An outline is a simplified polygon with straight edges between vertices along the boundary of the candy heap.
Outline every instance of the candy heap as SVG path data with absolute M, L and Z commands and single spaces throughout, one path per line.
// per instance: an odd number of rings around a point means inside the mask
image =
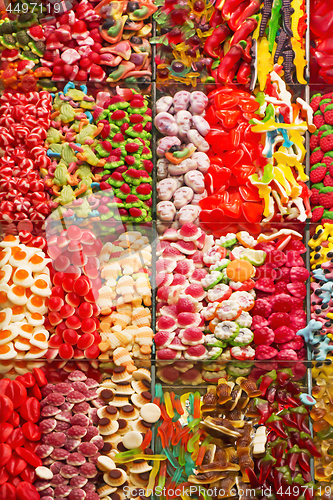
M 151 173 L 153 168 L 151 148 L 150 150 L 152 122 L 151 111 L 148 107 L 148 101 L 141 95 L 132 90 L 117 88 L 117 95 L 111 97 L 106 93 L 100 93 L 98 100 L 100 105 L 93 112 L 94 122 L 99 129 L 103 126 L 100 136 L 103 140 L 95 147 L 95 153 L 104 166 L 93 171 L 102 176 L 101 189 L 108 190 L 112 187 L 111 193 L 106 190 L 105 197 L 112 196 L 112 200 L 107 200 L 100 211 L 102 222 L 112 218 L 125 221 L 142 222 L 151 220 L 152 192 L 152 182 Z
M 274 66 L 281 65 L 284 73 L 284 80 L 288 85 L 299 84 L 306 85 L 307 82 L 304 77 L 304 70 L 307 65 L 305 46 L 305 34 L 307 27 L 306 20 L 307 18 L 305 1 L 291 0 L 264 0 L 263 6 L 260 16 L 260 23 L 257 29 L 253 35 L 253 40 L 251 53 L 253 57 L 252 64 L 256 69 L 252 72 L 251 86 L 252 90 L 255 88 L 257 79 L 261 91 L 265 90 L 267 76 L 273 69 Z
M 300 233 L 285 229 L 271 235 L 260 234 L 257 240 L 244 231 L 232 233 L 215 240 L 192 224 L 186 224 L 179 230 L 169 228 L 160 239 L 157 264 L 158 306 L 157 334 L 154 339 L 157 349 L 157 360 L 178 360 L 187 359 L 192 361 L 222 359 L 252 360 L 294 360 L 305 359 L 304 340 L 295 334 L 306 326 L 306 316 L 302 306 L 306 293 L 305 282 L 309 276 L 301 256 L 306 250 Z M 162 373 L 162 378 L 174 376 Z
M 312 222 L 320 221 L 329 223 L 332 221 L 333 207 L 333 110 L 333 93 L 323 94 L 318 93 L 313 96 L 311 100 L 311 107 L 314 113 L 314 123 L 318 129 L 311 135 L 310 146 L 311 151 L 310 162 L 311 168 L 310 172 L 311 190 Z
M 331 8 L 329 0 L 311 0 L 310 5 L 311 12 L 310 33 L 312 41 L 311 54 L 312 57 L 310 61 L 311 66 L 310 81 L 312 83 L 321 82 L 323 81 L 330 84 L 333 84 L 333 37 L 332 35 L 333 19 Z
M 257 268 L 255 288 L 257 296 L 255 306 L 251 311 L 252 316 L 252 328 L 254 332 L 254 342 L 257 346 L 256 351 L 256 359 L 263 360 L 273 360 L 281 361 L 285 360 L 294 361 L 306 359 L 306 351 L 303 338 L 298 332 L 306 326 L 306 314 L 304 310 L 304 300 L 306 296 L 306 282 L 309 276 L 302 255 L 306 253 L 306 248 L 302 242 L 302 235 L 290 229 L 283 229 L 268 236 L 262 234 L 258 236 L 256 249 L 263 251 L 266 255 L 264 265 Z
M 99 435 L 99 439 L 103 438 L 104 444 L 100 450 L 101 455 L 97 458 L 97 467 L 103 474 L 103 485 L 97 488 L 97 492 L 101 498 L 115 498 L 111 495 L 119 495 L 119 497 L 136 497 L 139 490 L 143 491 L 147 486 L 153 466 L 148 463 L 155 458 L 150 446 L 152 435 L 152 426 L 159 420 L 161 412 L 158 406 L 152 402 L 152 396 L 150 392 L 151 380 L 151 375 L 149 370 L 145 368 L 134 369 L 129 372 L 123 367 L 116 367 L 111 376 L 102 382 L 97 390 L 99 397 L 98 401 L 97 420 Z
M 6 86 L 18 86 L 25 91 L 35 90 L 36 87 L 52 91 L 56 90 L 51 81 L 93 81 L 97 82 L 104 81 L 115 82 L 128 78 L 140 84 L 147 85 L 151 79 L 151 50 L 149 39 L 152 29 L 150 17 L 157 9 L 151 1 L 126 1 L 121 3 L 108 5 L 103 1 L 94 8 L 92 4 L 83 0 L 66 12 L 60 4 L 40 5 L 36 8 L 27 4 L 22 13 L 17 15 L 20 9 L 9 9 L 12 14 L 1 21 L 0 28 L 2 55 L 0 70 L 0 78 Z M 51 8 L 53 15 L 49 16 Z
M 313 382 L 312 393 L 314 399 L 313 403 L 315 403 L 310 413 L 313 422 L 314 440 L 319 453 L 314 454 L 315 479 L 317 482 L 318 490 L 321 486 L 322 493 L 328 497 L 333 494 L 332 482 L 333 478 L 332 442 L 333 436 L 332 401 L 331 395 L 332 393 L 332 356 L 324 362 L 326 363 L 319 362 L 314 365 L 312 371 Z M 320 385 L 315 382 L 320 380 Z
M 100 266 L 100 272 L 103 284 L 100 289 L 97 304 L 100 310 L 100 318 L 101 342 L 99 346 L 102 353 L 99 359 L 107 359 L 112 358 L 115 351 L 120 352 L 127 358 L 131 359 L 130 352 L 134 359 L 150 359 L 153 334 L 151 327 L 151 313 L 149 307 L 151 303 L 151 287 L 149 279 L 152 255 L 148 237 L 143 235 L 140 231 L 128 231 L 119 235 L 118 239 L 107 243 L 102 248 L 99 256 Z
M 48 131 L 46 141 L 48 147 L 47 156 L 53 160 L 45 177 L 45 183 L 54 199 L 54 205 L 68 205 L 59 212 L 66 216 L 69 207 L 76 212 L 77 217 L 98 216 L 100 212 L 93 210 L 94 200 L 92 196 L 93 182 L 98 187 L 96 181 L 100 180 L 100 176 L 94 176 L 91 168 L 103 166 L 103 162 L 96 157 L 94 150 L 98 143 L 98 136 L 103 128 L 92 124 L 93 119 L 92 112 L 96 107 L 96 103 L 93 97 L 88 95 L 86 86 L 81 86 L 81 90 L 75 89 L 75 85 L 70 83 L 65 86 L 64 92 L 56 93 L 53 99 L 52 108 L 53 109 L 51 126 Z M 80 195 L 84 195 L 84 199 L 80 199 Z
M 214 90 L 208 94 L 209 103 L 205 117 L 212 128 L 205 138 L 210 146 L 210 166 L 205 177 L 205 184 L 208 195 L 199 202 L 201 208 L 200 219 L 205 229 L 209 231 L 217 229 L 215 222 L 227 222 L 246 221 L 250 223 L 256 223 L 262 220 L 263 205 L 259 196 L 257 187 L 250 184 L 250 176 L 255 173 L 267 163 L 262 154 L 263 146 L 258 140 L 258 136 L 251 131 L 250 118 L 255 118 L 260 106 L 255 97 L 244 91 L 226 86 L 222 88 Z
M 48 382 L 42 370 L 38 368 L 34 368 L 32 373 L 27 373 L 17 376 L 16 380 L 11 380 L 7 378 L 2 379 L 0 383 L 0 406 L 1 410 L 0 427 L 1 436 L 0 453 L 0 465 L 1 469 L 0 484 L 0 497 L 5 499 L 30 500 L 39 500 L 40 496 L 33 483 L 37 483 L 44 472 L 37 450 L 41 435 L 38 425 L 41 409 L 41 392 Z
M 47 318 L 48 328 L 51 334 L 48 345 L 49 349 L 47 357 L 52 360 L 58 355 L 63 359 L 80 358 L 93 359 L 97 358 L 100 352 L 98 345 L 101 339 L 98 333 L 99 325 L 99 308 L 96 303 L 101 282 L 99 275 L 99 262 L 97 258 L 102 247 L 101 241 L 88 229 L 81 230 L 79 226 L 73 225 L 65 230 L 48 238 L 48 254 L 52 259 L 52 264 L 55 272 L 52 277 L 53 288 L 48 306 L 49 312 Z
M 180 225 L 197 221 L 200 210 L 199 201 L 207 196 L 204 180 L 204 175 L 209 169 L 209 159 L 207 155 L 209 145 L 205 138 L 211 128 L 204 117 L 208 100 L 203 92 L 196 91 L 192 92 L 181 91 L 176 93 L 173 97 L 169 96 L 163 97 L 157 101 L 155 123 L 156 128 L 164 136 L 158 141 L 157 152 L 158 158 L 157 165 L 157 173 L 159 181 L 157 185 L 158 198 L 157 213 L 158 219 L 163 222 L 179 221 Z
M 42 388 L 41 417 L 38 430 L 42 435 L 41 443 L 36 447 L 36 453 L 43 463 L 41 478 L 35 485 L 38 491 L 45 497 L 60 497 L 67 496 L 71 500 L 79 499 L 98 500 L 99 496 L 95 491 L 95 485 L 98 474 L 96 467 L 100 454 L 99 450 L 103 449 L 103 440 L 97 427 L 98 419 L 97 410 L 104 403 L 99 398 L 97 390 L 99 384 L 93 379 L 87 378 L 83 371 L 72 371 L 66 380 L 57 384 L 49 383 Z
M 46 154 L 44 143 L 50 123 L 51 111 L 51 95 L 47 92 L 30 92 L 25 95 L 16 93 L 5 93 L 0 98 L 0 130 L 1 134 L 0 145 L 2 152 L 0 160 L 0 204 L 1 220 L 7 222 L 18 221 L 28 219 L 36 223 L 43 222 L 51 210 L 48 197 L 40 174 L 49 167 L 50 161 Z
M 255 134 L 264 134 L 265 146 L 262 152 L 266 164 L 261 171 L 250 176 L 251 185 L 258 187 L 259 196 L 264 200 L 264 222 L 275 220 L 292 220 L 296 219 L 302 222 L 311 217 L 311 211 L 309 201 L 310 191 L 305 183 L 309 178 L 304 172 L 304 165 L 306 150 L 304 146 L 304 135 L 307 130 L 314 132 L 315 126 L 312 122 L 312 109 L 304 100 L 298 97 L 296 103 L 292 103 L 292 95 L 286 88 L 285 83 L 274 70 L 268 77 L 265 93 L 258 92 L 256 98 L 260 105 L 258 112 L 260 119 L 253 117 L 252 122 L 251 132 Z
M 45 41 L 45 31 L 42 26 L 39 18 L 42 15 L 40 7 L 34 12 L 28 10 L 28 3 L 25 8 L 20 14 L 20 7 L 16 11 L 18 14 L 6 16 L 0 21 L 0 40 L 1 54 L 0 77 L 5 87 L 18 88 L 24 92 L 35 91 L 38 81 L 38 88 L 48 90 L 56 90 L 49 79 L 52 75 L 52 71 L 48 66 L 42 67 L 44 57 L 48 58 Z M 11 4 L 9 8 L 11 11 Z
M 197 82 L 231 83 L 234 79 L 238 84 L 248 84 L 251 71 L 251 53 L 252 39 L 251 35 L 258 25 L 258 16 L 254 16 L 260 10 L 260 0 L 229 0 L 218 2 L 213 5 L 205 0 L 197 0 L 185 5 L 178 4 L 174 0 L 163 2 L 161 9 L 154 16 L 158 25 L 160 35 L 153 40 L 157 45 L 157 55 L 155 59 L 157 66 L 157 78 L 159 82 L 169 79 L 195 86 Z
M 161 407 L 161 419 L 158 426 L 155 449 L 168 457 L 168 463 L 161 463 L 157 486 L 173 489 L 175 483 L 178 488 L 192 486 L 191 494 L 196 485 L 202 496 L 207 498 L 212 488 L 216 487 L 218 491 L 224 491 L 224 497 L 228 498 L 255 489 L 256 495 L 250 498 L 266 498 L 262 492 L 270 490 L 287 496 L 288 487 L 298 485 L 298 494 L 294 497 L 302 498 L 303 487 L 311 489 L 310 457 L 319 453 L 311 438 L 308 426 L 308 411 L 302 402 L 311 399 L 307 394 L 301 394 L 304 385 L 298 381 L 302 379 L 306 370 L 304 366 L 300 373 L 293 372 L 288 368 L 278 368 L 267 373 L 259 368 L 247 379 L 243 377 L 233 378 L 220 378 L 216 385 L 208 388 L 201 401 L 199 392 L 191 392 L 180 396 L 162 390 L 161 386 L 157 385 L 155 402 Z
M 333 224 L 325 223 L 324 225 L 317 226 L 314 234 L 308 243 L 311 250 L 310 257 L 310 262 L 312 270 L 311 277 L 311 320 L 304 332 L 304 337 L 309 346 L 312 350 L 314 359 L 324 361 L 329 353 L 333 351 L 333 332 L 332 293 L 333 278 L 332 269 L 332 260 L 333 254 L 331 248 L 330 240 L 333 234 Z
M 41 237 L 34 238 L 28 231 L 22 231 L 19 236 L 6 235 L 0 243 L 0 331 L 0 360 L 22 359 L 27 361 L 44 357 L 47 352 L 48 346 L 49 333 L 46 328 L 44 315 L 48 312 L 47 305 L 51 290 L 50 272 L 48 266 L 50 261 L 42 250 L 47 246 L 45 240 Z

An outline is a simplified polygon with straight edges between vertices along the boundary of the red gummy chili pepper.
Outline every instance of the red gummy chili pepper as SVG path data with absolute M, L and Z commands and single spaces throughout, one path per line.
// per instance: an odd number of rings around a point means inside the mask
M 1 467 L 0 470 L 0 485 L 2 485 L 6 483 L 8 481 L 9 477 L 8 473 L 5 468 L 6 467 Z
M 31 422 L 35 423 L 39 420 L 40 414 L 40 404 L 38 400 L 34 397 L 30 397 L 21 405 L 20 409 L 20 413 L 23 418 L 27 421 L 31 421 Z
M 45 386 L 48 382 L 46 378 L 45 374 L 42 369 L 38 368 L 33 368 L 33 369 L 32 373 L 36 380 L 36 384 L 37 383 L 39 387 L 41 387 Z
M 40 496 L 38 492 L 34 486 L 27 482 L 23 481 L 18 486 L 16 490 L 16 496 L 17 500 L 40 500 Z
M 15 380 L 21 383 L 24 387 L 28 388 L 33 387 L 36 383 L 35 377 L 29 372 L 28 372 L 23 375 L 21 375 L 17 376 Z
M 14 410 L 14 406 L 12 400 L 7 396 L 3 394 L 0 394 L 0 420 L 1 422 L 5 422 L 9 420 Z
M 29 465 L 27 465 L 27 466 L 22 472 L 20 475 L 20 477 L 22 480 L 27 482 L 31 484 L 35 481 L 36 477 L 35 471 L 35 467 L 33 467 Z

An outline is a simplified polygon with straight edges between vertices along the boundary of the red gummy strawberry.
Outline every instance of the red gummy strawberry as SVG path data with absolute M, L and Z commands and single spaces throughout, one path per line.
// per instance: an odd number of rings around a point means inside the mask
M 319 133 L 317 129 L 315 133 L 311 135 L 310 142 L 310 149 L 311 151 L 318 147 L 319 145 Z
M 291 326 L 297 331 L 305 327 L 306 325 L 306 314 L 304 310 L 299 308 L 293 308 L 291 312 L 290 311 L 290 316 Z
M 328 170 L 329 174 L 333 177 L 333 158 L 329 158 L 329 159 L 331 162 L 328 166 Z M 323 161 L 324 163 L 325 158 L 324 156 Z M 328 160 L 328 157 L 327 158 Z
M 273 313 L 269 316 L 268 321 L 270 325 L 270 327 L 274 330 L 282 326 L 286 326 L 289 327 L 290 325 L 290 318 L 288 313 L 278 312 L 277 313 Z M 253 327 L 253 322 L 252 325 Z
M 333 207 L 333 187 L 327 186 L 329 187 L 323 187 L 319 192 L 319 204 L 325 208 L 329 209 L 329 208 Z
M 326 124 L 333 125 L 333 106 L 332 101 L 325 109 L 324 116 Z
M 333 187 L 333 177 L 328 173 L 327 173 L 324 178 L 323 183 L 326 188 L 328 186 Z
M 323 163 L 319 163 L 312 166 L 310 172 L 310 178 L 311 182 L 315 184 L 316 183 L 321 182 L 324 178 L 326 174 L 327 170 L 327 166 Z
M 318 205 L 319 203 L 319 189 L 315 188 L 312 185 L 311 190 L 311 205 L 314 206 Z
M 251 326 L 252 330 L 260 329 L 268 326 L 268 320 L 262 316 L 256 315 L 252 317 L 252 324 Z
M 292 282 L 304 282 L 308 279 L 309 275 L 309 271 L 304 267 L 292 267 L 290 271 L 290 277 Z
M 333 164 L 333 152 L 331 151 L 327 152 L 326 152 L 322 159 L 321 163 L 325 164 L 328 168 Z M 329 171 L 329 172 L 331 175 L 333 174 Z
M 291 305 L 290 296 L 286 294 L 279 294 L 273 297 L 273 302 L 272 306 L 274 311 L 279 312 L 288 312 L 290 311 L 292 306 Z
M 320 111 L 324 114 L 327 107 L 332 103 L 331 99 L 326 98 L 328 99 L 323 98 L 320 102 L 319 107 Z M 326 119 L 325 120 L 326 122 Z
M 252 312 L 253 315 L 257 315 L 262 316 L 267 318 L 270 315 L 272 307 L 270 303 L 267 299 L 263 298 L 256 300 L 255 305 L 251 312 Z
M 321 161 L 324 155 L 324 152 L 320 149 L 322 148 L 318 147 L 314 149 L 310 157 L 310 163 L 311 165 L 315 165 L 317 163 L 321 163 Z
M 322 100 L 322 96 L 321 94 L 317 94 L 312 97 L 310 105 L 313 110 L 314 113 L 318 111 L 320 102 Z
M 297 253 L 302 254 L 306 253 L 307 249 L 301 240 L 292 239 L 288 244 L 285 250 L 290 251 L 288 250 L 293 250 L 299 252 Z
M 274 293 L 275 291 L 275 289 L 274 280 L 273 280 L 269 278 L 261 278 L 256 281 L 255 286 L 256 289 L 259 290 L 263 291 L 267 293 Z
M 312 216 L 311 221 L 313 222 L 317 222 L 322 218 L 324 211 L 324 207 L 322 206 L 317 206 L 313 209 L 312 210 Z
M 293 250 L 288 250 L 287 253 L 287 259 L 286 266 L 291 268 L 296 266 L 303 267 L 305 266 L 304 262 L 301 256 L 297 251 Z
M 323 125 L 325 124 L 325 120 L 323 115 L 319 109 L 318 111 L 314 113 L 313 122 L 317 129 L 318 129 Z
M 285 263 L 287 259 L 285 253 L 280 250 L 276 249 L 271 252 L 271 253 L 267 255 L 267 262 L 271 263 L 275 268 L 280 267 L 282 267 Z
M 290 268 L 286 267 L 287 266 L 282 266 L 282 267 L 278 269 L 276 282 L 289 282 L 290 280 Z
M 254 337 L 253 339 L 254 343 L 258 345 L 258 346 L 263 345 L 271 345 L 274 341 L 275 336 L 274 332 L 271 328 L 265 327 L 262 328 L 254 330 Z
M 274 348 L 270 346 L 264 345 L 259 345 L 256 349 L 256 356 L 255 354 L 256 359 L 261 360 L 265 360 L 272 359 L 276 357 L 278 353 L 277 349 Z
M 288 293 L 287 288 L 287 283 L 284 281 L 279 281 L 275 286 L 275 293 L 278 294 L 284 293 Z
M 286 350 L 279 351 L 276 357 L 276 359 L 285 361 L 284 360 L 288 361 L 292 360 L 296 360 L 298 359 L 297 354 L 293 349 L 284 349 Z
M 306 287 L 304 283 L 298 282 L 295 282 L 287 284 L 287 288 L 290 294 L 299 298 L 305 298 L 306 296 Z
M 280 327 L 279 327 L 275 330 L 274 331 L 274 339 L 275 343 L 283 343 L 288 342 L 294 338 L 296 334 L 295 333 L 292 329 L 284 325 Z
M 299 336 L 296 336 L 290 341 L 279 345 L 280 350 L 292 349 L 296 351 L 299 351 L 304 345 L 304 341 L 303 337 Z
M 262 266 L 261 266 L 256 269 L 256 273 L 255 277 L 259 279 L 262 278 L 268 278 L 274 280 L 276 279 L 277 275 L 276 271 L 274 269 L 271 265 L 266 263 Z
M 320 147 L 323 152 L 333 151 L 333 132 L 331 131 L 327 131 L 323 133 L 320 140 Z

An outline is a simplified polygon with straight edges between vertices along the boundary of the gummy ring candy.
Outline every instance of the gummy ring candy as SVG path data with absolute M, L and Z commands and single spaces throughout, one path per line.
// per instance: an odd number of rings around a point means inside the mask
M 228 278 L 234 281 L 244 282 L 250 279 L 253 274 L 254 270 L 253 266 L 250 262 L 243 259 L 235 259 L 228 264 L 226 271 Z
M 238 324 L 232 321 L 223 321 L 216 326 L 214 334 L 218 339 L 223 340 L 230 342 L 231 341 L 238 336 L 238 335 L 240 328 Z
M 253 297 L 250 293 L 243 291 L 238 291 L 232 294 L 232 299 L 230 300 L 234 300 L 238 302 L 243 311 L 248 311 L 252 309 L 254 307 L 255 301 Z
M 217 315 L 219 319 L 223 321 L 227 320 L 231 321 L 237 318 L 242 312 L 242 308 L 240 304 L 235 300 L 226 300 L 221 303 L 221 305 L 217 310 Z

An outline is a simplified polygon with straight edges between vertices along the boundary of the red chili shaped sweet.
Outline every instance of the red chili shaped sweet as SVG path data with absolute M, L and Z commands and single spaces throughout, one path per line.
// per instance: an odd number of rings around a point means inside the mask
M 34 386 L 36 382 L 35 377 L 29 372 L 28 372 L 23 375 L 21 375 L 17 376 L 15 380 L 21 383 L 24 387 L 29 388 Z
M 43 386 L 47 385 L 48 382 L 44 372 L 41 368 L 33 368 L 32 373 L 36 380 L 36 384 L 37 383 L 39 387 L 43 387 Z
M 27 421 L 31 421 L 31 422 L 35 423 L 39 420 L 40 414 L 40 404 L 38 400 L 34 397 L 30 397 L 21 405 L 20 409 L 20 413 L 23 418 Z
M 27 465 L 28 466 L 24 469 L 20 475 L 20 478 L 24 481 L 29 482 L 27 483 L 33 484 L 33 483 L 36 479 L 35 467 L 34 467 Z
M 6 467 L 1 467 L 0 470 L 0 486 L 4 484 L 8 481 L 9 477 L 8 473 L 5 468 Z
M 7 396 L 3 394 L 0 394 L 0 422 L 5 422 L 10 419 L 11 415 L 12 415 L 14 410 L 14 406 L 12 400 Z

